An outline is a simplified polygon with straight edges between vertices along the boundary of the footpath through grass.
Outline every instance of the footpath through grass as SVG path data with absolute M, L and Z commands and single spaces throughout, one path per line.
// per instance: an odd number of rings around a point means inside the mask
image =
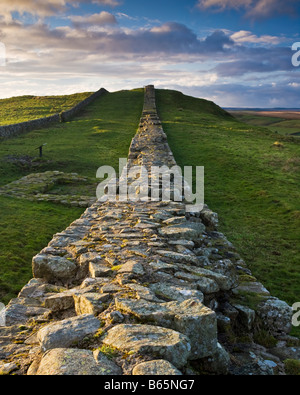
M 0 186 L 29 174 L 51 170 L 57 170 L 69 173 L 75 172 L 88 177 L 94 182 L 98 167 L 105 165 L 113 166 L 117 171 L 120 157 L 127 158 L 131 140 L 136 132 L 142 111 L 144 93 L 142 88 L 131 91 L 123 91 L 107 94 L 91 104 L 71 122 L 54 125 L 49 128 L 37 130 L 20 136 L 0 141 Z M 49 203 L 35 203 L 22 200 L 0 197 L 0 302 L 7 303 L 32 276 L 31 265 L 32 257 L 48 244 L 53 234 L 62 231 L 74 220 L 80 216 L 84 209 L 70 208 Z M 35 148 L 45 143 L 43 158 L 38 159 L 39 151 Z M 69 187 L 59 187 L 59 193 L 64 193 Z M 88 193 L 82 189 L 83 194 L 91 194 L 90 187 Z M 22 158 L 31 158 L 23 161 Z
M 300 263 L 299 259 L 300 221 L 300 195 L 299 191 L 300 179 L 300 145 L 296 140 L 279 136 L 264 128 L 252 127 L 236 120 L 216 106 L 201 100 L 185 96 L 178 92 L 157 90 L 157 105 L 170 146 L 179 165 L 205 166 L 205 200 L 209 207 L 219 214 L 220 229 L 235 246 L 248 265 L 254 275 L 268 288 L 272 295 L 276 296 L 290 304 L 300 301 Z M 283 147 L 277 147 L 272 144 L 279 139 Z

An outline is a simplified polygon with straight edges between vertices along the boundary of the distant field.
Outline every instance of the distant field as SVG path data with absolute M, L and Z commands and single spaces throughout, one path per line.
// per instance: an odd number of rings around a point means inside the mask
M 0 99 L 0 125 L 7 125 L 27 121 L 49 116 L 69 109 L 92 94 L 89 92 L 82 93 L 62 96 L 28 96 L 14 97 L 7 99 Z
M 289 135 L 300 136 L 300 111 L 249 111 L 231 110 L 230 113 L 239 120 L 248 124 L 258 126 L 262 126 L 267 127 L 274 132 L 285 135 Z

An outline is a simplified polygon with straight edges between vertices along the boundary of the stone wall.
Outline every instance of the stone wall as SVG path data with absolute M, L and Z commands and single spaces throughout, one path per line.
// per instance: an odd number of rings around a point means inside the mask
M 6 137 L 4 138 L 10 137 L 23 133 L 29 132 L 33 130 L 53 125 L 54 124 L 60 122 L 60 116 L 59 114 L 55 114 L 51 116 L 38 119 L 20 123 L 2 126 L 0 126 L 0 137 Z
M 100 90 L 94 93 L 90 96 L 84 100 L 79 103 L 71 109 L 60 113 L 60 118 L 62 122 L 66 122 L 69 121 L 81 111 L 88 105 L 94 101 L 96 99 L 106 93 L 108 93 L 107 89 L 101 88 Z
M 6 309 L 6 327 L 0 328 L 0 362 L 0 371 L 7 374 L 50 375 L 68 374 L 73 375 L 132 375 L 257 374 L 285 374 L 283 359 L 300 350 L 296 339 L 288 335 L 291 327 L 292 310 L 286 303 L 275 298 L 255 279 L 234 247 L 217 228 L 217 215 L 206 206 L 200 213 L 187 214 L 184 202 L 166 201 L 144 201 L 130 202 L 118 201 L 97 201 L 64 231 L 55 235 L 47 247 L 34 257 L 32 264 L 34 278 L 23 288 L 17 298 L 11 301 Z M 176 164 L 155 109 L 155 91 L 153 85 L 145 88 L 145 105 L 138 131 L 131 144 L 127 166 L 120 178 L 135 165 L 172 165 Z M 270 343 L 263 345 L 256 342 L 259 337 Z
M 55 114 L 51 116 L 20 123 L 2 126 L 0 126 L 0 138 L 6 138 L 23 133 L 30 132 L 30 131 L 50 126 L 57 123 L 62 122 L 69 121 L 77 114 L 89 104 L 97 98 L 107 92 L 103 87 L 100 90 L 94 93 L 90 96 L 75 106 L 70 110 Z

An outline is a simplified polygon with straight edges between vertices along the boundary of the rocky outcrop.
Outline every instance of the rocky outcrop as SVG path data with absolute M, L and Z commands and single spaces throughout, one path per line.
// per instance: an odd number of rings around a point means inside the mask
M 0 328 L 2 369 L 19 374 L 42 375 L 87 374 L 100 375 L 131 374 L 135 375 L 228 374 L 285 374 L 283 360 L 276 354 L 277 344 L 288 353 L 291 343 L 298 349 L 297 339 L 290 337 L 292 310 L 286 303 L 275 298 L 255 279 L 233 246 L 217 228 L 217 215 L 206 206 L 198 213 L 186 213 L 184 201 L 144 201 L 98 201 L 91 206 L 63 232 L 55 235 L 49 245 L 33 258 L 33 272 L 35 277 L 21 291 L 18 297 L 10 302 L 6 309 L 7 327 Z M 127 167 L 120 176 L 120 181 L 134 165 L 142 165 L 149 169 L 153 164 L 171 166 L 176 164 L 156 112 L 154 89 L 151 85 L 145 92 L 145 105 L 139 129 L 131 145 Z M 259 338 L 265 341 L 264 345 L 256 343 Z M 136 194 L 140 196 L 141 190 L 136 188 Z M 149 186 L 146 195 L 152 194 Z
M 88 207 L 96 201 L 96 198 L 89 196 L 76 195 L 51 193 L 52 188 L 59 185 L 72 185 L 87 184 L 88 178 L 80 176 L 76 173 L 66 173 L 58 171 L 48 171 L 43 173 L 33 173 L 23 177 L 4 186 L 0 187 L 0 195 L 21 199 L 40 202 L 45 201 L 62 204 L 68 206 Z

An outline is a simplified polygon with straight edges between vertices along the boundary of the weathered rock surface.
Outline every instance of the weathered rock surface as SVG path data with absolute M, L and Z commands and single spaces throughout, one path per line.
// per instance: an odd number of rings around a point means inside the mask
M 159 198 L 155 201 L 99 201 L 88 207 L 81 217 L 62 232 L 56 234 L 47 246 L 33 258 L 34 277 L 6 307 L 5 315 L 6 327 L 0 327 L 0 370 L 7 374 L 93 375 L 128 374 L 172 375 L 185 374 L 285 374 L 284 359 L 300 359 L 300 342 L 290 335 L 292 310 L 286 303 L 271 296 L 269 291 L 255 278 L 233 246 L 217 228 L 218 217 L 207 206 L 199 213 L 186 213 L 185 201 L 164 201 Z M 152 165 L 173 167 L 176 163 L 156 112 L 154 90 L 151 86 L 146 88 L 144 109 L 139 129 L 131 144 L 126 168 L 120 176 L 119 183 L 132 166 L 144 165 L 149 171 Z M 172 184 L 169 189 L 174 198 L 176 185 Z M 141 188 L 134 188 L 135 197 L 142 193 Z M 149 187 L 144 198 L 152 192 Z
M 175 286 L 168 283 L 164 283 L 160 283 L 150 284 L 150 288 L 158 297 L 166 299 L 175 301 L 182 302 L 189 299 L 196 299 L 203 303 L 204 296 L 202 292 L 177 285 Z
M 145 362 L 135 366 L 132 372 L 133 375 L 146 375 L 150 376 L 155 375 L 164 375 L 169 376 L 178 375 L 182 375 L 182 373 L 174 366 L 169 362 L 165 360 L 155 360 L 153 361 Z
M 190 299 L 178 304 L 177 302 L 159 303 L 150 303 L 149 301 L 125 299 L 116 299 L 116 306 L 122 311 L 128 312 L 147 322 L 154 322 L 158 325 L 174 329 L 186 335 L 191 341 L 192 349 L 190 359 L 202 358 L 214 352 L 217 345 L 217 323 L 215 313 L 201 304 L 198 300 Z
M 147 325 L 125 325 L 121 324 L 116 326 L 108 331 L 107 336 L 103 339 L 104 344 L 111 346 L 121 351 L 128 352 L 132 352 L 151 355 L 165 359 L 170 362 L 175 366 L 179 368 L 185 365 L 189 357 L 191 349 L 191 346 L 187 337 L 180 333 L 173 330 L 157 326 Z
M 107 308 L 107 303 L 110 299 L 110 298 L 109 294 L 101 294 L 94 292 L 89 292 L 91 293 L 86 293 L 82 295 L 74 295 L 75 307 L 75 308 L 77 315 L 88 314 L 97 315 L 99 314 Z
M 118 375 L 122 374 L 122 370 L 104 355 L 99 352 L 98 353 L 88 350 L 76 349 L 56 348 L 45 353 L 37 370 L 36 375 L 105 375 L 103 376 L 112 375 Z
M 261 303 L 258 310 L 258 314 L 267 325 L 270 329 L 271 333 L 275 334 L 285 333 L 289 333 L 291 329 L 292 323 L 292 319 L 293 311 L 291 307 L 287 303 L 276 298 L 271 298 Z
M 73 317 L 68 319 L 63 320 L 57 323 L 53 323 L 46 326 L 42 328 L 38 331 L 37 337 L 40 343 L 42 350 L 44 351 L 55 348 L 63 347 L 67 347 L 77 343 L 81 340 L 86 336 L 96 333 L 100 326 L 99 320 L 92 315 L 86 314 L 77 317 Z
M 47 201 L 64 205 L 69 206 L 88 207 L 96 201 L 96 198 L 91 196 L 69 195 L 60 195 L 51 193 L 51 189 L 56 185 L 60 184 L 77 183 L 84 184 L 87 182 L 87 178 L 80 176 L 76 173 L 70 173 L 70 174 L 58 171 L 47 171 L 43 173 L 33 173 L 21 178 L 20 180 L 14 181 L 0 188 L 0 195 L 9 196 L 9 197 L 25 199 L 32 201 Z M 0 128 L 0 135 L 1 133 L 1 126 Z
M 47 281 L 60 280 L 66 280 L 73 277 L 75 275 L 77 267 L 72 261 L 60 256 L 54 256 L 46 254 L 37 254 L 33 259 L 33 273 L 36 278 L 42 278 Z
M 34 300 L 35 299 L 18 298 L 10 301 L 6 309 L 5 314 L 5 324 L 8 326 L 19 324 L 23 324 L 27 322 L 31 317 L 38 317 L 46 315 L 50 313 L 50 310 L 42 307 L 41 303 Z

